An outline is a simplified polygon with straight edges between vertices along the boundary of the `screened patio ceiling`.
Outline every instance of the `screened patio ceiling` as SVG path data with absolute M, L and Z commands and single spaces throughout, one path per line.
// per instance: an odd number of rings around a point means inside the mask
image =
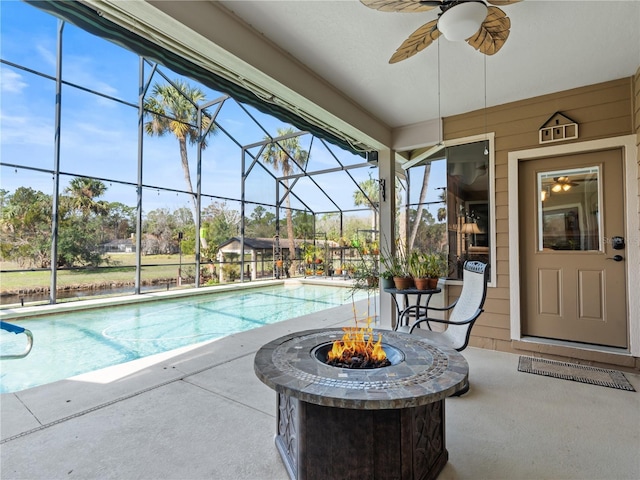
M 420 26 L 437 17 L 438 9 L 420 13 L 388 13 L 367 8 L 358 0 L 324 1 L 245 1 L 117 2 L 109 0 L 84 0 L 85 4 L 101 12 L 104 16 L 161 45 L 178 50 L 214 71 L 245 86 L 265 99 L 291 109 L 329 132 L 337 132 L 364 150 L 390 147 L 410 158 L 414 150 L 434 144 L 439 140 L 438 119 L 505 103 L 633 75 L 640 64 L 640 3 L 633 1 L 599 1 L 527 0 L 501 7 L 511 20 L 509 40 L 496 55 L 489 57 L 480 54 L 464 42 L 439 41 L 407 60 L 391 65 L 387 61 L 403 40 Z
M 282 206 L 289 192 L 288 207 L 313 214 L 359 212 L 377 208 L 377 200 L 362 189 L 361 184 L 378 175 L 374 170 L 377 166 L 377 153 L 366 146 L 333 129 L 323 129 L 308 121 L 306 116 L 297 108 L 286 108 L 265 98 L 263 92 L 239 82 L 233 83 L 223 76 L 213 74 L 192 61 L 147 40 L 102 18 L 102 14 L 98 17 L 80 2 L 63 3 L 57 2 L 28 2 L 86 30 L 144 56 L 150 76 L 145 81 L 144 89 L 149 90 L 154 81 L 175 85 L 170 73 L 165 72 L 154 59 L 173 71 L 194 79 L 211 88 L 212 100 L 196 106 L 214 123 L 213 129 L 222 134 L 208 141 L 213 145 L 198 152 L 198 158 L 210 156 L 217 137 L 223 137 L 233 145 L 242 149 L 243 163 L 243 198 L 248 203 Z M 261 157 L 269 144 L 279 145 L 275 150 L 280 150 L 280 143 L 294 136 L 307 161 L 304 165 L 289 161 L 290 172 L 274 171 L 274 166 L 267 166 Z M 252 120 L 252 128 L 236 129 L 217 119 L 229 115 L 234 111 L 241 112 Z M 367 205 L 354 207 L 354 192 L 361 192 Z M 213 188 L 207 188 L 206 172 L 202 172 L 202 195 L 211 195 Z M 284 135 L 278 131 L 284 121 L 294 126 Z M 215 198 L 239 199 L 241 195 L 214 195 Z

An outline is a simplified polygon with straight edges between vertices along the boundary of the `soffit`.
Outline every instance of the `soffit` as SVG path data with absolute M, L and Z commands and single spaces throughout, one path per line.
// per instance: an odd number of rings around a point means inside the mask
M 512 22 L 510 37 L 500 52 L 487 58 L 464 42 L 451 42 L 441 38 L 439 49 L 435 44 L 407 60 L 390 66 L 388 59 L 407 36 L 420 26 L 437 17 L 437 10 L 420 13 L 392 13 L 376 11 L 365 7 L 357 0 L 334 1 L 224 1 L 220 2 L 257 31 L 334 85 L 366 110 L 396 129 L 436 118 L 459 114 L 483 108 L 485 104 L 491 106 L 633 75 L 640 64 L 640 1 L 546 1 L 528 0 L 502 7 Z M 484 77 L 486 59 L 486 92 Z

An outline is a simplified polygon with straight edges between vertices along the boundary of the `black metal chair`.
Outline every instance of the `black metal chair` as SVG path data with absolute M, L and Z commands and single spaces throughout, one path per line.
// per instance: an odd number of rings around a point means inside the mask
M 459 298 L 448 307 L 428 307 L 424 316 L 420 316 L 412 325 L 399 327 L 398 330 L 417 335 L 439 344 L 461 351 L 468 346 L 471 330 L 476 320 L 482 313 L 487 291 L 489 268 L 487 264 L 477 261 L 465 261 L 463 268 L 463 287 Z M 429 317 L 429 311 L 450 311 L 449 317 L 447 320 Z M 432 330 L 431 322 L 445 324 L 447 328 L 443 331 L 436 331 Z M 467 392 L 469 387 L 468 383 L 462 390 L 455 395 L 461 395 Z

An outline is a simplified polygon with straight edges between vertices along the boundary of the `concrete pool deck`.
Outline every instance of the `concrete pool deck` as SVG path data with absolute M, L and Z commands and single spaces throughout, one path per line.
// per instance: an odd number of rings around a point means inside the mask
M 287 480 L 287 474 L 274 444 L 276 393 L 258 380 L 253 371 L 254 354 L 262 345 L 285 334 L 308 329 L 353 325 L 351 305 L 347 305 L 300 317 L 167 354 L 160 355 L 0 397 L 0 477 L 4 479 L 172 479 Z M 468 347 L 463 353 L 470 366 L 471 391 L 466 396 L 446 399 L 446 430 L 449 461 L 439 479 L 640 479 L 640 392 L 631 392 L 517 372 L 518 355 Z M 625 373 L 628 380 L 640 391 L 640 375 Z M 355 311 L 366 310 L 366 301 L 360 301 Z

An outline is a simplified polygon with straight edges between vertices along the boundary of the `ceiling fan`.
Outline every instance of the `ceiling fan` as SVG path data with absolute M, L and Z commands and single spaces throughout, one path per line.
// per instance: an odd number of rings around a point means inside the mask
M 360 0 L 362 4 L 370 8 L 386 12 L 416 13 L 428 11 L 438 7 L 442 10 L 438 15 L 438 19 L 433 20 L 422 26 L 410 35 L 396 51 L 390 59 L 388 63 L 396 63 L 414 55 L 430 45 L 441 35 L 452 41 L 458 41 L 465 40 L 477 50 L 486 55 L 492 55 L 498 52 L 504 44 L 509 36 L 510 20 L 502 10 L 495 5 L 506 5 L 519 2 L 522 0 L 487 0 L 491 7 L 481 0 Z
M 553 177 L 554 183 L 551 188 L 553 192 L 557 193 L 561 191 L 567 191 L 573 187 L 579 186 L 579 184 L 573 181 L 570 181 L 568 176 L 562 176 L 558 177 Z

